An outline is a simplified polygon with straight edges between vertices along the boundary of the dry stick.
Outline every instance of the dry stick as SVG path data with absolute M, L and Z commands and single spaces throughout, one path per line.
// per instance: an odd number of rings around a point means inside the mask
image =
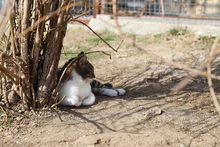
M 116 26 L 118 30 L 120 35 L 124 34 L 123 33 L 120 25 L 119 24 L 118 19 L 117 8 L 117 4 L 116 0 L 112 0 L 113 4 L 112 6 L 113 8 L 112 7 L 113 11 L 113 15 L 116 25 Z
M 2 71 L 9 79 L 13 81 L 13 84 L 14 82 L 17 86 L 19 84 L 17 80 L 19 80 L 19 76 L 16 75 L 3 66 L 1 64 L 0 67 L 0 71 Z M 15 78 L 16 78 L 16 80 L 12 79 Z
M 54 15 L 58 14 L 63 11 L 65 11 L 65 10 L 70 8 L 71 7 L 81 4 L 83 3 L 81 2 L 76 2 L 78 3 L 74 3 L 61 8 L 45 16 L 44 16 L 31 26 L 30 26 L 21 33 L 16 36 L 15 35 L 13 39 L 15 40 L 19 38 L 24 35 L 25 35 L 30 31 L 34 29 L 37 25 L 53 16 Z M 19 77 L 11 72 L 1 65 L 0 66 L 0 70 L 7 76 L 16 84 L 18 84 L 18 82 L 17 81 L 13 81 L 15 80 L 11 77 L 17 78 L 15 79 L 19 79 Z M 2 31 L 3 33 L 3 27 L 5 27 L 1 25 L 0 28 L 0 36 Z
M 55 101 L 56 102 L 58 98 L 57 97 L 58 93 L 57 95 L 58 92 L 58 89 L 61 83 L 62 79 L 64 75 L 68 69 L 77 59 L 82 57 L 83 56 L 87 54 L 101 52 L 104 54 L 109 56 L 111 60 L 111 55 L 103 51 L 94 51 L 90 52 L 84 53 L 84 55 L 81 55 L 77 57 L 69 63 L 65 69 L 64 70 L 60 78 L 56 87 L 55 92 L 56 96 Z M 54 107 L 60 104 L 66 97 L 63 97 L 61 100 L 51 106 L 52 107 Z M 68 79 L 69 78 L 65 79 L 68 80 Z
M 15 40 L 26 34 L 30 31 L 32 30 L 38 25 L 42 22 L 47 20 L 52 17 L 52 16 L 57 15 L 61 12 L 66 10 L 67 9 L 68 9 L 77 5 L 83 4 L 83 2 L 75 2 L 77 3 L 73 3 L 68 5 L 56 10 L 56 11 L 53 12 L 49 14 L 42 17 L 38 20 L 32 25 L 27 28 L 27 29 L 22 32 L 24 33 L 21 33 L 14 37 L 14 41 Z
M 56 88 L 56 93 L 58 90 L 58 88 L 61 82 L 64 75 L 67 70 L 77 59 L 82 57 L 83 56 L 87 54 L 101 52 L 106 55 L 108 55 L 111 59 L 111 55 L 103 51 L 92 51 L 94 52 L 90 52 L 84 53 L 84 54 L 77 57 L 70 62 L 64 70 L 59 80 Z
M 180 82 L 177 84 L 172 88 L 172 93 L 174 93 L 172 94 L 177 93 L 183 89 L 187 84 L 200 75 L 199 73 L 192 72 Z M 199 71 L 203 71 L 207 66 L 208 61 L 209 63 L 209 58 L 208 60 L 204 61 L 198 69 Z
M 11 8 L 12 10 L 14 0 L 8 0 L 3 3 L 5 3 L 2 8 L 0 15 L 0 21 L 1 19 L 0 28 L 0 36 L 1 38 L 5 30 L 7 23 L 8 20 L 10 16 Z
M 161 0 L 161 4 L 162 14 L 162 21 L 164 24 L 164 5 L 163 0 Z
M 134 47 L 135 47 L 140 50 L 144 52 L 144 53 L 149 55 L 153 58 L 155 59 L 163 62 L 174 67 L 185 70 L 191 72 L 193 72 L 199 75 L 201 75 L 205 77 L 211 77 L 209 78 L 220 80 L 220 76 L 217 76 L 213 74 L 209 74 L 205 72 L 202 72 L 202 71 L 191 68 L 185 65 L 176 64 L 176 63 L 169 60 L 163 58 L 155 54 L 140 47 L 135 44 L 134 43 Z
M 187 84 L 200 75 L 199 73 L 193 72 L 191 73 L 180 82 L 172 88 L 172 93 L 177 93 L 184 88 Z M 209 62 L 211 62 L 218 56 L 219 52 L 216 52 L 215 47 L 216 46 L 218 41 L 219 41 L 219 37 L 217 37 L 213 45 L 210 53 L 213 52 L 212 54 L 212 58 L 211 56 L 202 63 L 198 70 L 201 71 L 205 70 L 206 69 Z
M 212 97 L 212 99 L 218 113 L 220 114 L 220 106 L 214 91 L 212 82 L 212 78 L 210 77 L 206 78 L 208 79 L 208 82 L 210 93 Z M 207 73 L 210 74 L 211 74 L 211 66 L 210 68 L 211 64 L 210 62 L 207 66 L 208 66 L 207 69 Z
M 68 69 L 76 60 L 77 59 L 80 57 L 82 57 L 82 55 L 78 57 L 77 57 L 70 62 L 64 70 L 62 74 L 61 75 L 56 87 L 55 92 L 56 96 L 55 101 L 56 102 L 58 98 L 57 95 L 58 97 L 58 89 L 61 83 L 62 79 L 64 75 Z M 66 98 L 64 96 L 60 101 L 55 104 L 54 103 L 51 107 L 53 106 L 54 107 L 58 105 L 60 103 Z M 68 80 L 68 79 L 69 78 L 65 79 Z
M 148 5 L 155 1 L 156 0 L 148 0 L 150 1 L 145 1 L 147 2 L 143 5 L 142 6 L 139 10 L 142 12 L 138 15 L 138 17 L 143 16 L 143 14 L 146 9 Z
M 160 57 L 157 55 L 151 52 L 145 50 L 139 47 L 134 44 L 135 47 L 156 59 L 164 62 L 168 64 L 177 68 L 184 69 L 184 70 L 192 72 L 199 75 L 202 75 L 208 78 L 208 82 L 211 96 L 217 111 L 220 115 L 220 106 L 216 97 L 212 84 L 212 78 L 215 79 L 220 80 L 220 77 L 215 75 L 211 74 L 211 67 L 210 65 L 212 60 L 217 56 L 220 51 L 216 49 L 219 49 L 219 46 L 217 47 L 220 35 L 215 41 L 215 42 L 212 47 L 212 49 L 210 53 L 210 58 L 211 58 L 207 64 L 208 65 L 207 72 L 208 73 L 204 72 L 190 68 L 184 65 L 180 65 L 173 62 Z
M 0 104 L 0 107 L 5 114 L 5 116 L 6 114 L 5 119 L 1 125 L 5 123 L 8 119 L 8 115 L 2 106 Z
M 65 95 L 60 101 L 56 103 L 51 106 L 52 108 L 60 104 L 66 97 Z
M 116 52 L 117 52 L 123 41 L 122 41 L 118 47 L 117 48 L 117 49 L 114 48 L 108 43 L 99 35 L 90 27 L 85 23 L 78 20 L 73 20 L 80 23 L 84 25 L 89 29 L 97 36 L 107 45 L 113 50 Z
M 220 34 L 215 41 L 212 47 L 210 54 L 210 59 L 212 60 L 209 60 L 208 64 L 207 62 L 207 73 L 210 74 L 211 74 L 211 63 L 215 58 L 218 53 L 219 55 L 220 49 L 219 51 L 220 43 L 219 45 L 220 41 L 219 43 Z M 216 108 L 217 111 L 220 115 L 220 106 L 214 91 L 212 82 L 212 78 L 210 77 L 206 78 L 208 79 L 208 82 L 210 93 L 212 97 L 212 99 Z

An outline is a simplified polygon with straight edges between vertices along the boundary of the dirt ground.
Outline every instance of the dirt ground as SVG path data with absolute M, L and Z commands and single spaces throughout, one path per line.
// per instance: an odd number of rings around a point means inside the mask
M 220 118 L 215 109 L 209 91 L 206 78 L 199 77 L 189 83 L 183 90 L 176 94 L 171 94 L 171 89 L 188 74 L 188 72 L 172 67 L 154 59 L 133 47 L 131 42 L 124 41 L 120 47 L 117 53 L 112 51 L 109 47 L 102 42 L 96 43 L 94 38 L 98 38 L 85 28 L 75 28 L 70 26 L 67 31 L 67 35 L 64 42 L 64 48 L 66 53 L 74 52 L 78 49 L 85 50 L 86 47 L 92 49 L 89 51 L 102 50 L 112 55 L 112 60 L 107 56 L 100 54 L 90 54 L 89 59 L 94 66 L 97 79 L 103 82 L 110 82 L 116 87 L 124 88 L 126 91 L 126 95 L 116 97 L 98 96 L 95 104 L 88 107 L 67 107 L 47 108 L 38 112 L 29 112 L 23 113 L 18 110 L 12 110 L 13 122 L 0 126 L 0 146 L 5 147 L 35 146 L 58 147 L 62 146 L 79 147 L 153 147 L 167 146 L 184 147 L 190 146 L 195 147 L 201 146 L 208 147 L 220 146 Z M 127 35 L 128 38 L 135 38 L 137 44 L 143 48 L 151 51 L 160 56 L 173 61 L 178 64 L 184 64 L 196 68 L 206 59 L 214 39 L 210 37 L 203 37 L 194 35 L 188 32 L 184 34 L 180 34 L 176 36 L 169 34 L 148 35 L 144 36 Z M 109 43 L 116 49 L 123 39 L 113 35 L 113 39 L 109 39 Z M 61 65 L 70 58 L 71 54 L 62 55 Z M 109 32 L 104 31 L 99 33 L 107 39 L 113 34 Z M 219 96 L 219 86 L 218 81 L 214 81 L 214 86 L 217 96 Z M 213 66 L 213 72 L 218 74 L 218 58 Z M 5 118 L 4 114 L 1 114 L 1 119 Z

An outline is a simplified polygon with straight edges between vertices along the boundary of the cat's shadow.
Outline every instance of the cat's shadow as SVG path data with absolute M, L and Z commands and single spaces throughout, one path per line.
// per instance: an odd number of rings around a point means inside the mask
M 76 106 L 68 106 L 58 105 L 58 108 L 63 111 L 68 111 L 74 109 L 88 109 L 92 107 L 92 105 L 91 105 L 87 106 L 82 105 L 78 107 Z M 93 105 L 95 105 L 99 103 L 95 102 Z
M 61 110 L 68 111 L 74 109 L 81 109 L 81 110 L 85 109 L 89 109 L 95 105 L 97 105 L 101 102 L 106 101 L 110 101 L 118 99 L 124 99 L 124 96 L 111 97 L 102 95 L 96 95 L 96 100 L 94 104 L 90 105 L 82 105 L 78 107 L 76 106 L 70 106 L 58 105 L 58 108 Z

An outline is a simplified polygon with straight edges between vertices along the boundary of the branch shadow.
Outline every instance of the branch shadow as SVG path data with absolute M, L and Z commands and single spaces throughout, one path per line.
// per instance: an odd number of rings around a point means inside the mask
M 182 71 L 174 68 L 168 67 L 161 72 L 156 72 L 149 67 L 144 69 L 131 75 L 125 80 L 121 82 L 121 86 L 126 88 L 127 93 L 123 96 L 121 96 L 112 98 L 104 96 L 98 96 L 95 105 L 91 106 L 77 108 L 71 107 L 60 107 L 61 110 L 67 112 L 67 113 L 84 121 L 85 122 L 76 121 L 71 124 L 74 125 L 78 125 L 78 123 L 89 123 L 99 130 L 99 133 L 103 133 L 107 131 L 116 132 L 123 132 L 136 133 L 143 132 L 143 130 L 157 130 L 166 126 L 168 126 L 188 135 L 191 139 L 183 143 L 187 146 L 191 146 L 195 140 L 199 138 L 203 134 L 209 133 L 212 134 L 212 131 L 220 127 L 220 119 L 212 106 L 212 101 L 203 98 L 209 96 L 209 91 L 205 77 L 199 77 L 190 83 L 180 92 L 176 94 L 170 94 L 171 90 L 177 83 L 181 81 L 184 76 L 187 76 L 187 72 Z M 165 112 L 147 119 L 140 119 L 144 116 L 142 114 L 154 107 L 159 107 Z M 151 125 L 157 120 L 161 118 L 164 119 L 163 123 Z M 220 66 L 216 64 L 216 68 L 212 72 L 218 74 Z M 181 121 L 181 118 L 189 119 L 194 121 L 184 121 L 179 124 L 175 122 Z M 160 132 L 165 136 L 170 137 L 166 132 Z M 168 116 L 172 118 L 172 121 L 169 121 Z M 220 82 L 214 80 L 214 84 Z M 193 119 L 193 117 L 198 117 L 197 119 Z

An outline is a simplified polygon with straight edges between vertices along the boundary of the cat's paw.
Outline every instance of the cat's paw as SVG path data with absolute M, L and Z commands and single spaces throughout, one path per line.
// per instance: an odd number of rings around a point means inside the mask
M 95 103 L 95 97 L 93 93 L 91 93 L 88 98 L 84 99 L 82 103 L 82 105 L 91 105 Z
M 115 90 L 117 91 L 119 96 L 123 95 L 127 92 L 123 89 L 121 88 Z
M 82 102 L 81 99 L 80 101 L 78 97 L 68 97 L 64 99 L 61 103 L 61 105 L 68 106 L 74 106 L 78 107 L 81 106 Z

